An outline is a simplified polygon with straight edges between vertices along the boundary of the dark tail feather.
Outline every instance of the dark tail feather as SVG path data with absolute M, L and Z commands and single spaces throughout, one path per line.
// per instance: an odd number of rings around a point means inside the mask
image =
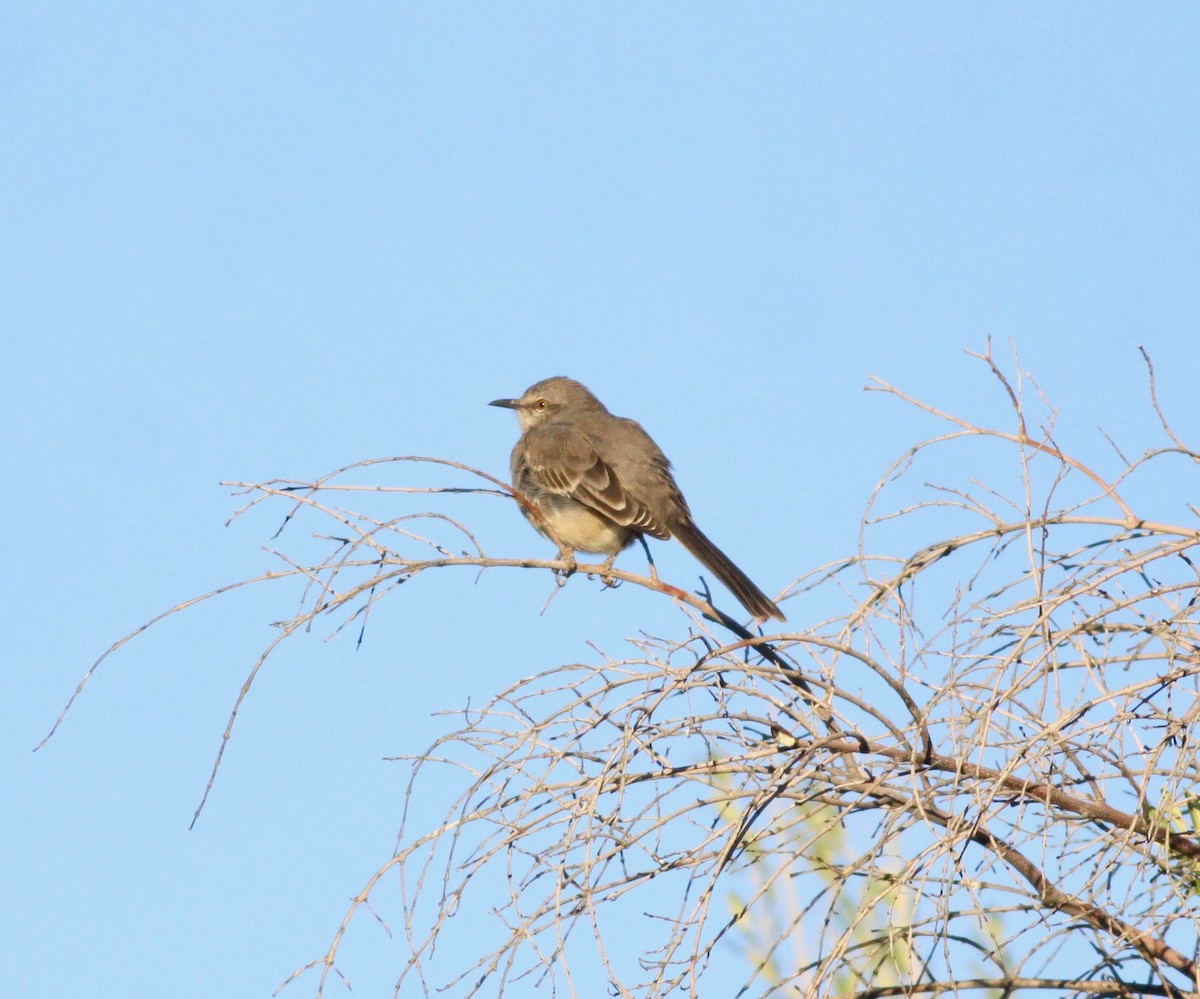
M 770 599 L 714 544 L 690 521 L 673 524 L 673 533 L 687 549 L 727 587 L 739 601 L 756 619 L 764 621 L 770 618 L 775 618 L 782 622 L 786 620 L 778 606 Z

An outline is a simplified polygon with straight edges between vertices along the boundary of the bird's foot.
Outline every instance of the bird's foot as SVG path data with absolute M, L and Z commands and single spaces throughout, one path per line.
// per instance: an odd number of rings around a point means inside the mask
M 616 558 L 617 553 L 613 553 L 602 565 L 602 571 L 600 574 L 600 578 L 603 584 L 607 587 L 616 587 L 619 581 L 612 575 L 611 570 Z
M 554 570 L 560 586 L 565 585 L 567 579 L 577 571 L 577 564 L 574 551 L 567 548 L 560 548 L 559 555 L 560 561 L 564 563 L 564 568 Z

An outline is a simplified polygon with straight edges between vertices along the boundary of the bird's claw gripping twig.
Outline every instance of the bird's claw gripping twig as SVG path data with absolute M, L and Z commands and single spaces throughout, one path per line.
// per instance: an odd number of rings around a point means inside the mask
M 612 566 L 618 553 L 616 551 L 608 557 L 602 565 L 602 571 L 600 574 L 600 578 L 603 584 L 607 587 L 616 587 L 619 583 L 611 573 Z
M 577 571 L 577 563 L 574 551 L 563 546 L 559 551 L 559 555 L 560 561 L 564 563 L 564 568 L 554 570 L 556 577 L 560 586 L 564 585 L 571 575 Z

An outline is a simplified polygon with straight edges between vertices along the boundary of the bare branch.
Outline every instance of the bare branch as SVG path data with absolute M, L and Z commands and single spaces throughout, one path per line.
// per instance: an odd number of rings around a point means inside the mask
M 1057 413 L 1014 355 L 1010 373 L 987 348 L 977 357 L 1015 424 L 1010 431 L 983 427 L 876 380 L 874 386 L 948 425 L 894 461 L 868 502 L 855 555 L 808 572 L 788 589 L 794 605 L 825 617 L 782 633 L 756 634 L 700 594 L 621 568 L 579 563 L 561 545 L 558 559 L 495 557 L 482 534 L 445 510 L 395 509 L 405 502 L 518 495 L 497 478 L 457 462 L 413 456 L 358 462 L 315 480 L 232 484 L 247 498 L 233 517 L 283 504 L 279 531 L 312 520 L 320 529 L 270 553 L 284 567 L 178 605 L 110 647 L 84 675 L 51 735 L 101 663 L 152 624 L 219 594 L 263 581 L 294 583 L 296 601 L 248 672 L 231 710 L 200 806 L 207 801 L 250 688 L 279 644 L 332 614 L 334 636 L 354 624 L 357 632 L 406 585 L 443 569 L 550 571 L 558 585 L 624 582 L 670 598 L 682 610 L 678 635 L 634 634 L 621 658 L 602 654 L 516 682 L 479 708 L 447 713 L 447 733 L 426 750 L 396 759 L 409 772 L 405 815 L 395 848 L 357 892 L 324 953 L 293 972 L 322 994 L 341 969 L 350 932 L 395 934 L 406 946 L 395 995 L 549 995 L 870 997 L 975 992 L 1200 998 L 1200 568 L 1200 527 L 1126 500 L 1155 491 L 1125 488 L 1169 453 L 1192 456 L 1162 415 L 1147 354 L 1152 404 L 1174 447 L 1140 453 L 1108 442 L 1125 467 L 1108 479 L 1056 438 Z M 953 448 L 951 481 L 916 481 L 927 459 Z M 434 827 L 415 825 L 406 806 L 435 799 L 445 811 Z M 467 486 L 413 480 L 430 466 L 469 479 Z M 376 495 L 388 501 L 382 516 L 364 511 Z M 350 480 L 388 474 L 386 484 Z

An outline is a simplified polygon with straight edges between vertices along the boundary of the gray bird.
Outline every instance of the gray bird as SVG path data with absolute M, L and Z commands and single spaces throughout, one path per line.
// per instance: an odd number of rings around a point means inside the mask
M 642 534 L 665 540 L 674 536 L 722 582 L 757 620 L 785 619 L 781 610 L 734 563 L 699 530 L 672 475 L 670 462 L 642 426 L 633 420 L 614 416 L 583 384 L 560 375 L 535 383 L 518 399 L 497 399 L 489 404 L 515 410 L 523 432 L 511 455 L 513 486 L 540 512 L 564 546 L 575 550 L 608 556 L 610 561 Z M 545 527 L 521 508 L 538 532 L 549 537 Z

